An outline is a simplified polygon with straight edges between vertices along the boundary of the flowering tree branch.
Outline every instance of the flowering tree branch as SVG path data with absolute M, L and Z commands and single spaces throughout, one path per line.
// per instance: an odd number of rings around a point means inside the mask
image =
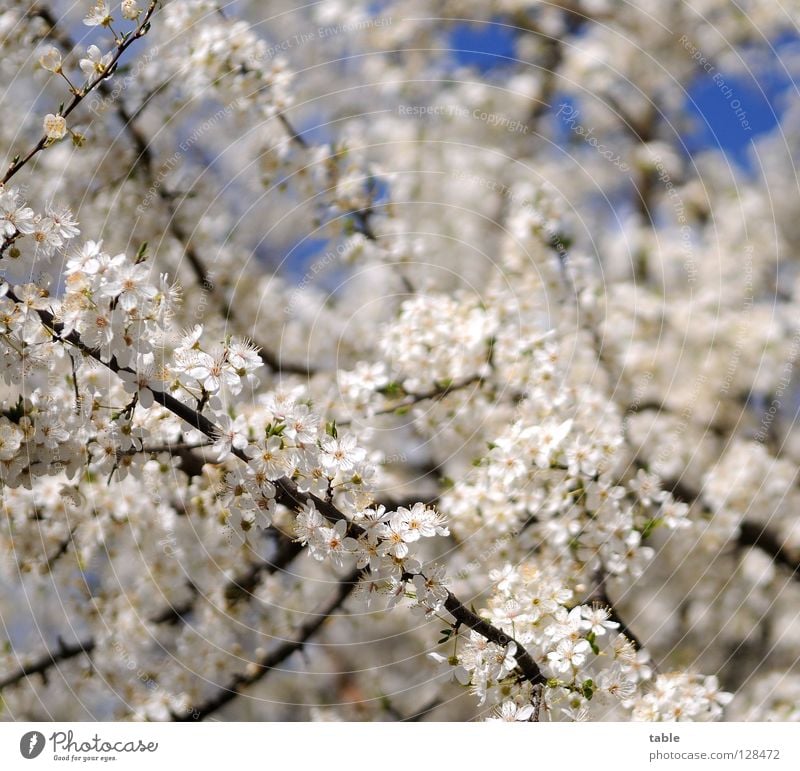
M 741 548 L 754 548 L 758 549 L 768 556 L 775 563 L 789 570 L 791 578 L 800 582 L 800 558 L 789 549 L 786 544 L 768 523 L 762 523 L 743 518 L 739 525 L 736 541 L 737 546 Z M 689 488 L 687 484 L 680 480 L 666 481 L 665 486 L 678 499 L 689 504 L 694 504 L 700 500 L 700 493 Z M 705 513 L 712 514 L 708 509 L 704 507 Z
M 454 595 L 448 591 L 444 606 L 455 619 L 457 625 L 464 625 L 495 644 L 506 647 L 513 643 L 515 651 L 514 656 L 524 678 L 536 686 L 545 680 L 538 666 L 526 649 L 510 635 L 486 621 L 470 610 Z M 366 531 L 358 524 L 349 520 L 334 504 L 311 493 L 302 493 L 289 478 L 283 477 L 275 481 L 276 500 L 290 509 L 297 510 L 310 503 L 330 522 L 346 522 L 348 531 L 355 537 L 365 535 Z M 37 313 L 43 325 L 52 332 L 54 339 L 70 344 L 87 356 L 102 364 L 113 372 L 135 374 L 130 368 L 121 367 L 113 357 L 105 361 L 100 351 L 87 346 L 75 330 L 65 334 L 63 324 L 57 321 L 49 310 L 37 309 Z M 206 416 L 167 393 L 153 390 L 153 400 L 211 439 L 218 437 L 221 431 Z M 245 463 L 250 460 L 243 450 L 233 447 L 230 452 Z M 5 294 L 16 302 L 21 302 L 10 287 Z
M 66 118 L 77 108 L 90 92 L 97 88 L 108 78 L 112 75 L 120 58 L 131 45 L 146 34 L 150 28 L 150 21 L 158 5 L 158 0 L 152 0 L 135 30 L 121 39 L 116 40 L 116 48 L 107 67 L 86 85 L 83 89 L 75 90 L 71 99 L 65 107 L 58 113 L 62 118 Z M 0 184 L 7 184 L 14 176 L 20 170 L 48 145 L 49 139 L 45 133 L 39 140 L 23 157 L 15 159 L 8 168 L 2 179 Z
M 210 272 L 197 248 L 192 244 L 190 234 L 181 223 L 175 194 L 157 180 L 156 163 L 149 142 L 137 121 L 141 108 L 131 113 L 122 101 L 116 97 L 106 78 L 113 74 L 109 71 L 94 84 L 102 95 L 112 103 L 123 129 L 130 139 L 137 156 L 134 170 L 141 171 L 146 175 L 148 182 L 166 209 L 167 227 L 174 238 L 179 242 L 200 287 L 209 292 L 218 302 L 221 315 L 236 329 L 243 326 L 234 308 L 223 295 L 222 291 L 212 279 Z M 275 372 L 308 376 L 314 373 L 312 368 L 298 363 L 285 362 L 264 345 L 259 345 L 259 354 L 264 364 Z M 68 51 L 74 50 L 76 43 L 67 33 L 58 28 L 56 18 L 48 8 L 36 5 L 28 13 L 39 17 L 48 25 L 50 34 Z
M 476 632 L 486 639 L 504 648 L 513 643 L 516 651 L 514 656 L 524 678 L 534 686 L 547 682 L 541 670 L 530 654 L 511 636 L 486 621 L 465 606 L 449 591 L 444 606 L 456 620 L 456 625 L 462 625 Z

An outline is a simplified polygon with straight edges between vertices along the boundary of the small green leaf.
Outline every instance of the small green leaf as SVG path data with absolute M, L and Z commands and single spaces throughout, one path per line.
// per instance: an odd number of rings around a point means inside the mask
M 384 395 L 389 396 L 397 396 L 403 393 L 403 389 L 400 383 L 396 381 L 391 381 L 383 387 L 377 390 L 378 392 Z
M 659 527 L 662 522 L 662 519 L 658 517 L 655 517 L 648 520 L 647 521 L 642 528 L 641 531 L 642 540 L 646 539 Z

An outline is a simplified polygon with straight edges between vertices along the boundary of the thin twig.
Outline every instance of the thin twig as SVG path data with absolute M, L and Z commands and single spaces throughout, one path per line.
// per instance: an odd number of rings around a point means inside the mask
M 472 375 L 460 381 L 444 385 L 437 385 L 425 392 L 409 393 L 402 399 L 394 404 L 371 413 L 368 417 L 374 417 L 393 414 L 406 411 L 411 407 L 425 401 L 440 401 L 450 394 L 467 388 L 472 385 L 482 384 L 485 379 L 479 375 Z M 337 426 L 348 426 L 352 424 L 352 419 L 337 420 Z
M 172 716 L 175 722 L 186 722 L 196 720 L 203 720 L 235 699 L 243 689 L 253 685 L 259 681 L 269 672 L 277 668 L 293 654 L 303 648 L 309 640 L 324 623 L 331 616 L 338 610 L 357 585 L 361 570 L 354 570 L 345 578 L 339 581 L 336 592 L 326 605 L 304 624 L 300 626 L 293 638 L 284 642 L 252 665 L 247 673 L 235 675 L 230 682 L 218 692 L 200 704 L 192 706 L 179 714 Z
M 226 598 L 233 603 L 244 596 L 250 596 L 261 576 L 275 573 L 285 568 L 301 551 L 300 544 L 279 533 L 279 548 L 274 557 L 254 564 L 238 575 L 231 578 L 225 590 Z M 84 653 L 89 653 L 96 648 L 96 642 L 92 637 L 81 642 L 67 645 L 59 639 L 58 648 L 51 652 L 47 652 L 29 664 L 0 680 L 0 691 L 21 682 L 26 676 L 39 673 L 44 675 L 49 668 L 62 661 Z M 183 620 L 193 611 L 200 594 L 196 585 L 190 582 L 191 595 L 186 601 L 176 605 L 170 604 L 149 618 L 149 622 L 155 624 L 174 624 Z

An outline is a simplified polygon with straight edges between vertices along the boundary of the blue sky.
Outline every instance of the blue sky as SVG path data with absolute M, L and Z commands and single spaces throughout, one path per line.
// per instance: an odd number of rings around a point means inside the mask
M 700 71 L 689 87 L 684 107 L 688 115 L 694 118 L 694 129 L 682 137 L 687 150 L 692 154 L 718 146 L 744 171 L 752 167 L 747 153 L 752 139 L 775 128 L 780 119 L 783 99 L 792 82 L 783 69 L 780 59 L 800 43 L 798 35 L 787 35 L 772 42 L 775 52 L 769 52 L 766 46 L 759 50 L 759 66 L 755 77 L 721 72 L 722 84 L 731 90 L 720 88 L 720 78 L 713 80 L 716 70 L 710 74 Z M 455 26 L 451 33 L 449 42 L 456 64 L 475 67 L 486 76 L 500 74 L 504 68 L 514 64 L 516 33 L 512 27 L 489 23 L 483 25 L 463 23 Z M 746 62 L 755 57 L 756 50 L 744 49 L 742 53 Z M 748 121 L 749 129 L 742 125 L 744 120 Z
M 741 53 L 748 64 L 758 60 L 759 67 L 751 66 L 756 75 L 738 75 L 721 71 L 722 81 L 713 79 L 716 69 L 710 74 L 699 70 L 695 79 L 688 85 L 684 108 L 686 115 L 694 118 L 692 129 L 681 137 L 685 150 L 691 155 L 713 148 L 721 149 L 741 172 L 746 174 L 754 168 L 748 151 L 753 139 L 775 128 L 781 117 L 784 101 L 792 82 L 783 69 L 781 59 L 793 49 L 800 49 L 800 35 L 787 36 L 773 41 L 773 52 L 765 45 L 757 51 L 745 49 Z M 472 67 L 488 79 L 501 78 L 504 70 L 518 66 L 516 55 L 517 31 L 497 18 L 498 23 L 460 23 L 453 26 L 447 42 L 455 67 Z M 294 247 L 289 264 L 300 272 L 308 260 L 330 246 L 325 239 L 308 239 Z M 741 124 L 746 118 L 749 130 Z

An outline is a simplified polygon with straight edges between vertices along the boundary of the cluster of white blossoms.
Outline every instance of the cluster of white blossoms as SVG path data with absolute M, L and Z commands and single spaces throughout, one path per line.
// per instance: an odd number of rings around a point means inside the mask
M 719 719 L 722 715 L 724 707 L 732 701 L 733 695 L 720 690 L 718 680 L 715 676 L 705 677 L 692 676 L 686 673 L 660 675 L 655 678 L 652 690 L 632 703 L 633 719 L 648 721 L 670 721 Z
M 407 391 L 428 390 L 432 384 L 450 384 L 463 379 L 480 377 L 488 373 L 489 345 L 497 325 L 490 312 L 478 305 L 477 298 L 466 296 L 462 298 L 439 295 L 421 295 L 402 304 L 398 318 L 388 327 L 381 341 L 383 357 L 389 363 L 392 377 Z M 442 341 L 441 332 L 448 329 L 448 338 Z
M 8 271 L 17 276 L 30 277 L 35 270 L 37 275 L 45 272 L 50 260 L 56 252 L 66 247 L 80 233 L 76 220 L 69 209 L 63 206 L 47 207 L 42 214 L 29 207 L 16 187 L 0 185 L 0 233 L 2 237 L 0 252 L 5 259 Z
M 613 473 L 622 439 L 618 433 L 587 432 L 585 424 L 595 419 L 598 406 L 587 392 L 577 395 L 574 419 L 545 419 L 541 423 L 530 421 L 524 401 L 519 406 L 519 417 L 505 432 L 491 441 L 490 450 L 445 498 L 447 509 L 456 513 L 457 531 L 464 538 L 484 531 L 501 538 L 509 534 L 538 551 L 543 559 L 558 565 L 573 582 L 579 582 L 599 570 L 605 575 L 639 575 L 654 555 L 646 540 L 661 525 L 672 529 L 687 526 L 688 506 L 659 488 L 659 480 L 641 469 L 635 477 L 620 485 Z
M 290 86 L 291 78 L 285 58 L 271 53 L 264 39 L 258 36 L 247 22 L 227 18 L 217 2 L 210 0 L 198 0 L 194 2 L 168 3 L 164 9 L 163 22 L 165 33 L 176 42 L 170 55 L 181 61 L 181 85 L 188 93 L 205 96 L 209 88 L 217 88 L 228 104 L 235 105 L 238 109 L 257 108 L 265 118 L 280 112 L 291 104 Z
M 262 365 L 257 349 L 249 340 L 233 336 L 224 342 L 205 348 L 202 343 L 203 325 L 196 325 L 182 336 L 174 352 L 174 364 L 167 367 L 171 377 L 170 391 L 203 402 L 212 396 L 217 396 L 216 403 L 228 396 L 238 396 L 245 385 L 255 389 L 260 381 L 254 374 Z
M 308 546 L 310 554 L 317 560 L 329 559 L 340 567 L 346 557 L 356 557 L 358 568 L 369 569 L 369 578 L 361 592 L 362 597 L 369 602 L 376 596 L 386 595 L 392 605 L 409 592 L 415 602 L 427 612 L 441 611 L 447 598 L 446 579 L 441 566 L 429 565 L 422 574 L 422 564 L 416 557 L 417 542 L 424 538 L 447 536 L 449 532 L 441 514 L 419 502 L 410 509 L 401 507 L 396 511 L 388 512 L 381 506 L 357 512 L 354 518 L 360 531 L 357 538 L 346 536 L 348 523 L 342 519 L 333 525 L 322 517 L 311 503 L 298 517 L 295 526 L 300 541 Z
M 417 541 L 449 534 L 442 515 L 421 504 L 388 512 L 373 503 L 370 483 L 375 471 L 353 435 L 339 434 L 334 423 L 327 426 L 298 390 L 262 396 L 250 411 L 233 419 L 225 411 L 246 386 L 257 387 L 254 371 L 263 366 L 253 344 L 233 338 L 210 346 L 203 343 L 200 324 L 179 336 L 170 325 L 178 293 L 163 274 L 150 284 L 150 268 L 142 254 L 134 261 L 122 254 L 110 257 L 99 242 L 88 242 L 66 262 L 62 297 L 51 297 L 32 284 L 14 287 L 14 300 L 4 298 L 5 380 L 10 383 L 43 381 L 47 388 L 35 388 L 17 404 L 7 403 L 0 419 L 0 467 L 5 491 L 31 486 L 38 475 L 56 476 L 50 495 L 35 500 L 48 512 L 39 516 L 38 538 L 19 537 L 38 506 L 33 497 L 7 511 L 15 524 L 10 532 L 20 565 L 50 571 L 79 534 L 87 546 L 77 554 L 84 562 L 103 544 L 102 527 L 111 527 L 114 506 L 108 506 L 108 520 L 81 516 L 90 493 L 93 507 L 102 498 L 96 480 L 141 484 L 152 477 L 147 456 L 169 454 L 171 444 L 194 439 L 197 432 L 185 429 L 183 437 L 175 419 L 154 404 L 166 395 L 214 418 L 212 436 L 204 436 L 220 462 L 238 452 L 208 502 L 219 510 L 220 524 L 248 537 L 254 525 L 268 528 L 276 510 L 276 486 L 287 479 L 301 493 L 314 496 L 323 509 L 337 505 L 351 514 L 337 521 L 324 518 L 315 507 L 314 497 L 302 508 L 292 529 L 316 560 L 329 560 L 336 567 L 349 560 L 369 572 L 369 588 L 363 595 L 370 600 L 377 592 L 396 602 L 407 595 L 428 612 L 441 610 L 448 591 L 444 588 L 444 570 L 433 565 L 423 573 L 424 558 L 416 554 Z M 66 482 L 77 474 L 77 485 Z
M 114 358 L 119 366 L 126 367 L 136 362 L 137 357 L 153 357 L 158 339 L 166 332 L 179 298 L 178 288 L 170 282 L 166 274 L 155 273 L 143 255 L 132 261 L 124 253 L 112 256 L 102 250 L 102 242 L 88 241 L 78 253 L 67 261 L 65 271 L 65 291 L 63 297 L 49 301 L 48 306 L 63 327 L 63 333 L 77 332 L 86 345 L 99 351 L 101 360 L 107 362 Z
M 232 449 L 240 452 L 248 464 L 228 467 L 216 498 L 227 520 L 239 531 L 249 535 L 254 527 L 267 528 L 277 511 L 276 486 L 289 479 L 300 493 L 309 496 L 290 527 L 294 535 L 314 559 L 342 567 L 347 561 L 368 572 L 363 581 L 368 585 L 361 593 L 367 601 L 382 594 L 393 604 L 410 592 L 410 597 L 428 611 L 440 610 L 446 597 L 443 568 L 425 562 L 424 555 L 417 553 L 420 540 L 449 534 L 443 515 L 419 502 L 409 508 L 401 507 L 391 511 L 374 502 L 373 483 L 376 470 L 352 434 L 339 433 L 334 422 L 326 425 L 299 394 L 277 392 L 260 401 L 257 407 L 235 421 L 218 419 L 222 427 L 214 446 L 224 458 Z
M 792 463 L 784 459 L 775 459 L 763 445 L 757 442 L 740 441 L 731 445 L 705 476 L 701 497 L 708 508 L 708 524 L 717 536 L 730 539 L 735 537 L 743 520 L 750 514 L 757 521 L 768 522 L 773 528 L 788 528 L 786 535 L 797 529 L 794 515 L 798 501 L 798 492 L 796 488 L 796 470 Z M 797 544 L 797 534 L 790 536 L 791 544 Z
M 81 97 L 93 89 L 102 81 L 110 78 L 119 55 L 130 42 L 146 30 L 143 25 L 126 30 L 123 36 L 119 37 L 114 33 L 114 44 L 115 48 L 104 53 L 96 44 L 89 45 L 85 50 L 85 56 L 79 59 L 78 65 L 84 81 L 80 87 L 74 85 L 67 73 L 69 69 L 59 49 L 50 43 L 41 49 L 38 59 L 40 66 L 46 70 L 62 77 L 74 98 Z M 70 133 L 76 146 L 82 146 L 85 140 L 84 136 L 68 128 L 63 103 L 57 113 L 48 113 L 43 120 L 43 127 L 46 140 L 51 143 L 60 140 Z M 110 29 L 114 19 L 109 6 L 104 0 L 98 0 L 83 19 L 83 24 L 88 27 L 101 27 Z M 142 14 L 142 10 L 134 0 L 125 0 L 120 7 L 122 18 L 128 22 L 136 22 Z
M 620 625 L 607 607 L 598 602 L 574 605 L 572 592 L 554 570 L 546 572 L 531 563 L 516 567 L 508 566 L 490 575 L 496 586 L 484 616 L 517 640 L 504 648 L 487 642 L 473 632 L 463 641 L 456 638 L 451 655 L 431 654 L 435 659 L 450 668 L 456 681 L 470 687 L 483 703 L 488 700 L 502 719 L 519 720 L 517 710 L 531 703 L 531 684 L 522 681 L 514 674 L 513 656 L 520 642 L 541 663 L 546 689 L 540 708 L 548 712 L 551 719 L 581 720 L 628 716 L 636 720 L 700 720 L 717 719 L 732 696 L 719 690 L 716 678 L 682 674 L 657 675 L 646 651 L 637 649 L 628 637 L 619 631 Z M 524 720 L 531 716 L 526 710 Z

